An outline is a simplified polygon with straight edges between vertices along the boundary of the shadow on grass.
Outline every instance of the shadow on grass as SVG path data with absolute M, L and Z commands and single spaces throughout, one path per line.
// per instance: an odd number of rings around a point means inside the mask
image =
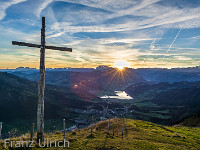
M 95 136 L 91 134 L 85 138 L 91 138 L 89 139 L 95 138 Z
M 115 147 L 107 148 L 106 147 L 106 146 L 108 138 L 113 138 L 113 136 L 109 134 L 108 133 L 105 137 L 105 140 L 103 146 L 99 148 L 96 149 L 99 150 L 111 150 Z

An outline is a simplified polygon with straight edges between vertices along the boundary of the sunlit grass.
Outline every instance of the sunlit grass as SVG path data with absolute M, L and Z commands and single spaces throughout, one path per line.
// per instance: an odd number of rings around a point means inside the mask
M 122 131 L 123 119 L 111 119 L 110 124 L 110 130 L 108 135 L 107 132 L 107 127 L 108 121 L 102 121 L 98 123 L 93 126 L 94 130 L 94 137 L 90 137 L 90 127 L 79 130 L 75 130 L 71 132 L 66 134 L 66 138 L 70 143 L 70 147 L 65 149 L 79 149 L 84 150 L 88 149 L 93 150 L 99 150 L 114 149 L 114 150 L 121 149 L 119 150 L 128 149 L 145 149 L 149 150 L 160 149 L 176 149 L 174 150 L 183 149 L 181 150 L 192 149 L 197 150 L 200 146 L 200 138 L 199 131 L 200 133 L 200 128 L 180 127 L 173 127 L 163 126 L 144 121 L 127 119 L 125 121 L 127 125 L 127 132 L 124 131 L 124 135 L 122 138 Z M 58 140 L 63 140 L 63 133 L 57 132 L 53 134 L 45 135 L 45 137 L 51 140 L 57 139 Z M 112 126 L 114 122 L 115 127 L 114 132 L 114 137 L 112 134 Z M 28 140 L 29 136 L 28 134 L 22 138 Z M 119 136 L 117 137 L 117 125 L 119 128 Z M 21 139 L 22 137 L 17 138 L 13 138 L 12 140 Z M 44 148 L 47 149 L 57 149 L 55 148 Z M 2 150 L 2 141 L 0 145 Z M 42 149 L 40 148 L 33 148 L 36 149 Z

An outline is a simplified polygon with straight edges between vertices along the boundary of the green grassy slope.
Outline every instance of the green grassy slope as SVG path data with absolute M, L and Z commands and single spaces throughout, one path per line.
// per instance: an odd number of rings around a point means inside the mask
M 127 119 L 125 121 L 127 125 L 127 132 L 124 132 L 124 136 L 122 138 L 122 125 L 123 119 L 111 119 L 110 134 L 107 134 L 107 128 L 108 120 L 99 122 L 94 125 L 94 137 L 90 137 L 90 127 L 78 130 L 74 130 L 73 132 L 67 133 L 66 138 L 70 143 L 70 147 L 65 149 L 96 150 L 94 149 L 101 150 L 118 150 L 116 149 L 123 150 L 133 149 L 146 150 L 154 150 L 160 149 L 165 150 L 174 150 L 178 149 L 183 150 L 189 149 L 198 150 L 200 147 L 200 128 L 180 127 L 171 127 L 163 126 L 144 121 Z M 59 132 L 55 134 L 46 135 L 46 139 L 47 138 L 51 140 L 57 139 L 58 140 L 63 140 L 63 133 Z M 112 135 L 112 131 L 113 121 L 115 125 L 115 136 Z M 119 137 L 116 136 L 117 132 L 117 124 L 119 127 Z M 59 149 L 57 148 L 45 148 L 48 149 Z M 18 138 L 18 141 L 20 138 L 26 139 L 25 137 Z M 36 149 L 43 149 L 41 148 L 33 148 Z M 3 145 L 3 143 L 0 144 Z
M 144 120 L 160 124 L 167 125 L 172 125 L 179 121 L 189 117 L 194 114 L 199 114 L 200 112 L 200 82 L 178 82 L 176 83 L 162 83 L 150 85 L 151 84 L 144 84 L 134 85 L 127 88 L 126 91 L 129 95 L 133 97 L 133 101 L 130 101 L 130 105 L 129 109 L 134 111 L 131 117 L 131 113 L 130 115 L 126 117 L 130 118 Z
M 2 133 L 4 135 L 15 128 L 17 129 L 17 134 L 21 134 L 22 131 L 25 132 L 29 129 L 32 122 L 36 122 L 37 107 L 38 91 L 38 83 L 21 78 L 5 72 L 0 72 L 0 122 L 3 122 L 3 126 Z M 89 101 L 84 101 L 75 94 L 68 88 L 64 88 L 46 84 L 45 89 L 45 108 L 46 130 L 50 130 L 50 131 L 54 130 L 52 123 L 57 124 L 64 118 L 68 119 L 67 126 L 74 124 L 74 122 L 69 120 L 74 118 L 79 116 L 79 113 L 76 112 L 75 109 L 85 110 L 87 106 L 93 104 Z M 58 125 L 57 125 L 58 129 L 62 129 Z
M 195 127 L 200 127 L 200 114 L 194 114 L 196 115 L 192 115 L 192 116 L 180 121 L 175 124 L 175 126 L 180 126 Z

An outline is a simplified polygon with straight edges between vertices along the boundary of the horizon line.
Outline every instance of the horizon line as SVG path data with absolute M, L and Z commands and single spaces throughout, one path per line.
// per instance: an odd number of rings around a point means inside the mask
M 200 65 L 196 66 L 192 66 L 184 67 L 170 67 L 172 68 L 164 67 L 136 67 L 138 68 L 130 67 L 125 67 L 123 68 L 138 69 L 179 69 L 183 68 L 181 69 L 192 68 L 200 68 Z M 67 69 L 65 70 L 70 69 L 97 69 L 99 67 L 103 67 L 107 68 L 105 67 L 112 68 L 117 68 L 113 66 L 114 67 L 105 65 L 101 65 L 99 66 L 95 67 L 97 68 L 93 67 L 73 67 L 75 68 L 71 67 L 65 67 L 61 68 L 61 67 L 54 68 L 48 67 L 44 69 Z M 9 70 L 24 69 L 34 69 L 39 70 L 39 68 L 26 67 L 20 66 L 21 67 L 13 68 L 0 68 L 0 70 Z

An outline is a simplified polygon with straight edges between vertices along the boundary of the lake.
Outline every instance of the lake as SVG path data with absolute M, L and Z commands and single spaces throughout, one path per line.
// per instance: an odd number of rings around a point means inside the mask
M 107 95 L 99 97 L 103 99 L 109 99 L 107 98 L 114 99 L 134 99 L 132 97 L 128 95 L 125 91 L 115 91 L 116 96 L 109 96 Z

